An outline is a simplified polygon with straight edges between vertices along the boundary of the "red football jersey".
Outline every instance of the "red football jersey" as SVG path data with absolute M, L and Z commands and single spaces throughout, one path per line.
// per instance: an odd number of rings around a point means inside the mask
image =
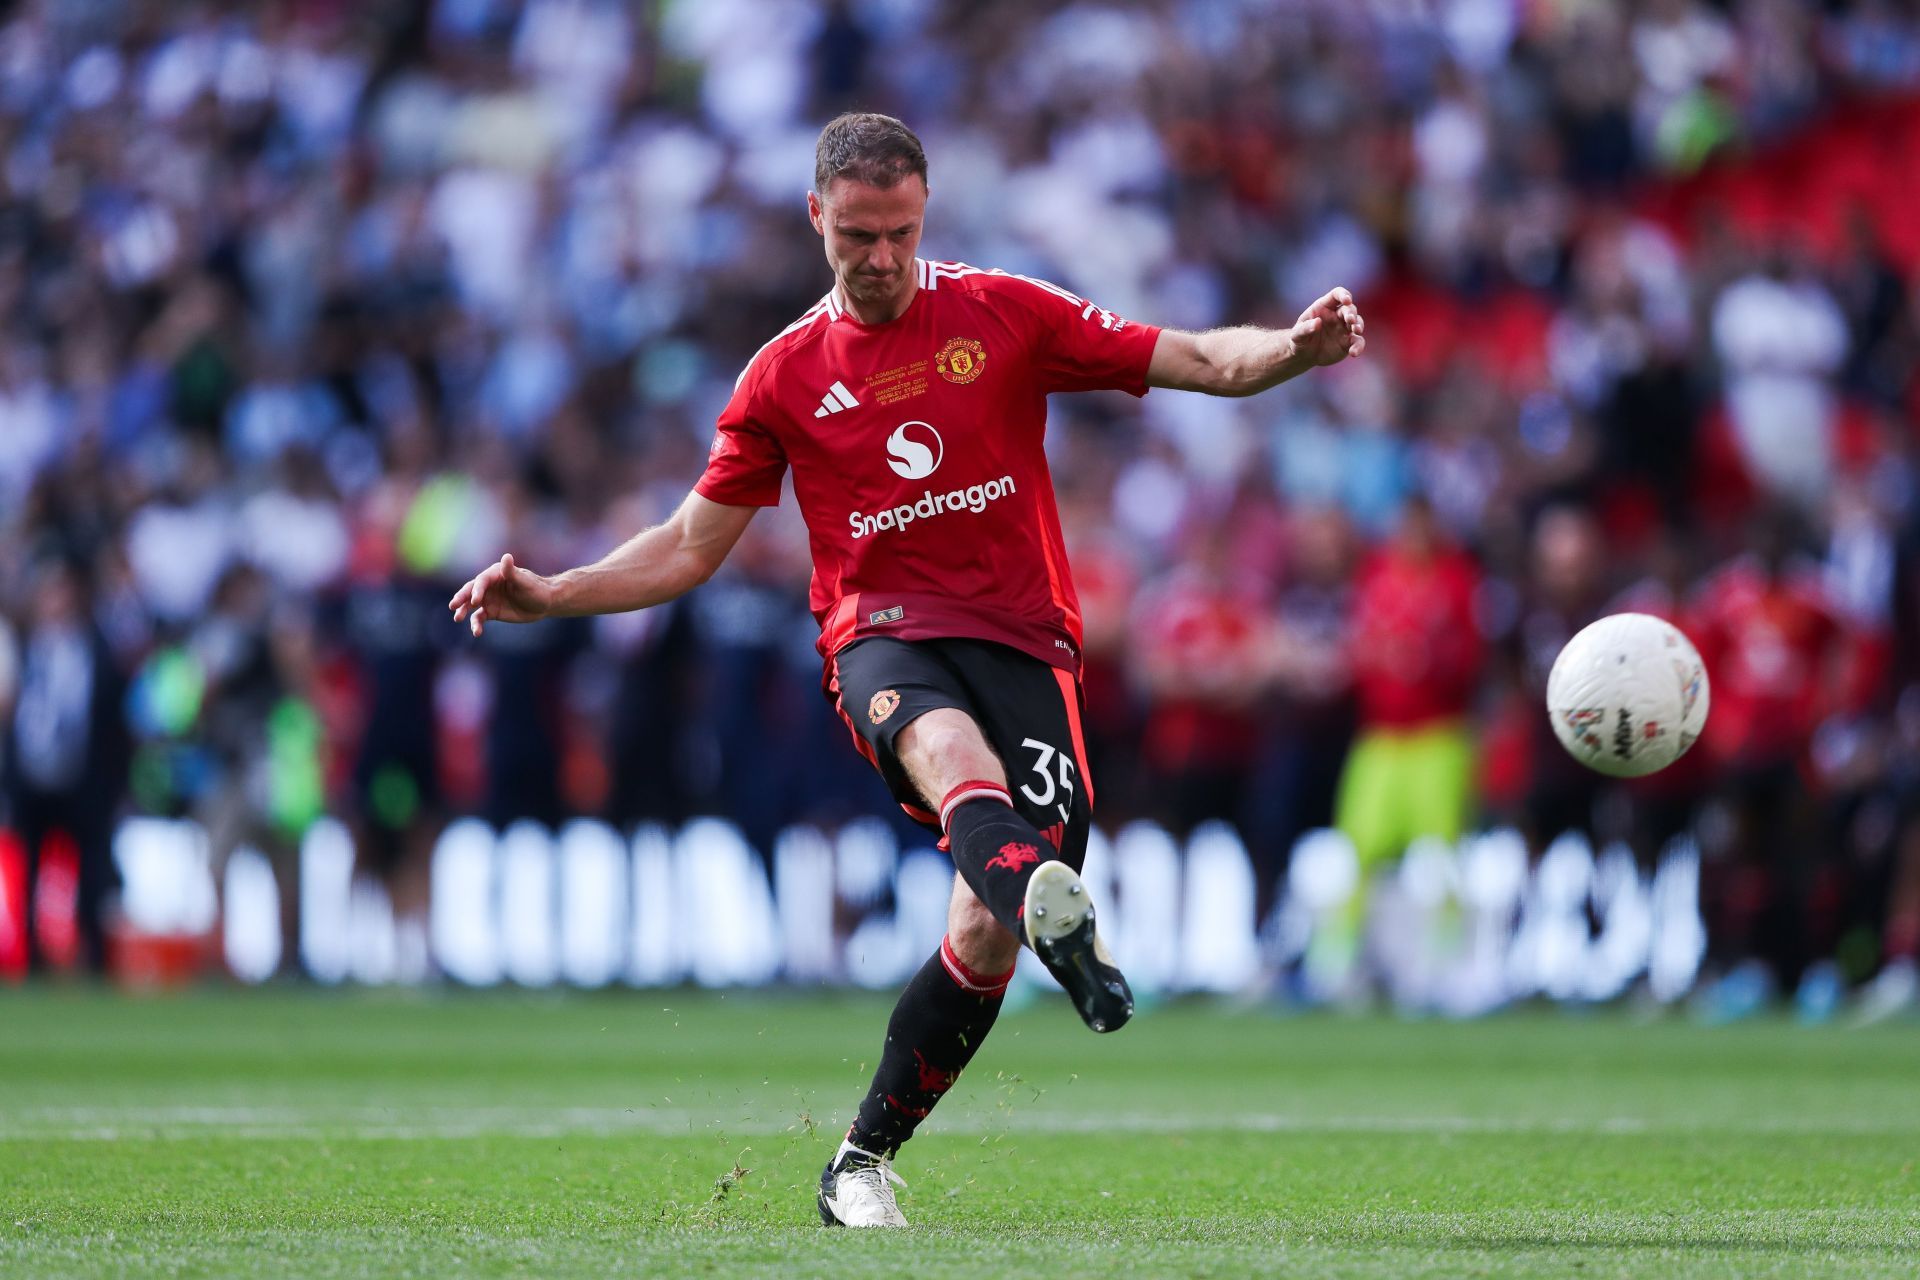
M 1819 578 L 1795 571 L 1771 581 L 1752 557 L 1744 557 L 1722 568 L 1703 584 L 1693 605 L 1694 638 L 1711 678 L 1711 728 L 1704 744 L 1719 759 L 1767 760 L 1792 757 L 1805 746 L 1823 716 L 1833 711 L 1841 684 L 1837 669 L 1849 637 Z
M 820 652 L 827 659 L 856 638 L 882 633 L 904 639 L 967 637 L 1001 642 L 1069 671 L 1078 671 L 1082 626 L 1043 445 L 1049 392 L 1116 388 L 1141 396 L 1159 328 L 1131 323 L 1046 282 L 952 263 L 915 260 L 918 289 L 904 313 L 883 325 L 864 325 L 831 293 L 752 357 L 720 419 L 709 462 L 695 490 L 712 501 L 732 505 L 775 506 L 788 466 L 814 558 L 810 605 L 821 627 Z
M 1440 549 L 1431 559 L 1420 561 L 1389 545 L 1363 564 L 1356 582 L 1351 650 L 1361 720 L 1366 727 L 1416 728 L 1437 720 L 1463 716 L 1471 703 L 1482 661 L 1482 640 L 1473 612 L 1479 572 L 1469 555 L 1456 549 Z

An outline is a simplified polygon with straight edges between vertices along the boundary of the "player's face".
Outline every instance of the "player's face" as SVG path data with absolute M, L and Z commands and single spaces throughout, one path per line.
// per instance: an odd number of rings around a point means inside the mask
M 913 262 L 921 235 L 928 189 L 916 175 L 885 189 L 842 178 L 833 181 L 826 192 L 808 194 L 810 220 L 823 238 L 826 256 L 842 289 L 858 309 L 890 310 L 889 304 L 906 296 L 913 282 Z

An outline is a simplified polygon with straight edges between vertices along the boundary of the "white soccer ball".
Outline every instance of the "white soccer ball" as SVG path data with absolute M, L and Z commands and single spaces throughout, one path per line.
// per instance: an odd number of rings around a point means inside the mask
M 1702 733 L 1709 709 L 1708 678 L 1695 646 L 1673 625 L 1649 614 L 1623 613 L 1602 618 L 1579 631 L 1558 655 L 1548 679 L 1547 708 L 1555 735 L 1575 760 L 1614 778 L 1646 776 L 1670 765 L 1689 749 Z

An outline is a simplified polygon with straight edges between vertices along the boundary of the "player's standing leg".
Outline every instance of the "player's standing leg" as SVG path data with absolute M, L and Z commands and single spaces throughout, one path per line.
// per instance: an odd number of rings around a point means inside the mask
M 893 1012 L 875 1076 L 841 1147 L 822 1176 L 819 1200 L 823 1220 L 830 1225 L 875 1226 L 905 1225 L 888 1184 L 900 1182 L 889 1165 L 893 1156 L 957 1079 L 996 1022 L 1019 946 L 980 904 L 963 882 L 956 879 L 946 938 L 906 986 Z

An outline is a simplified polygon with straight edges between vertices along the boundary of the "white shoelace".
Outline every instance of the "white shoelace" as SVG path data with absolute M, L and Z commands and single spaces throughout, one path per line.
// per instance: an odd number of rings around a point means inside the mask
M 876 1159 L 874 1164 L 864 1164 L 849 1168 L 837 1175 L 839 1198 L 850 1210 L 857 1202 L 862 1207 L 877 1210 L 882 1225 L 904 1225 L 904 1218 L 900 1211 L 889 1183 L 905 1188 L 907 1184 L 892 1168 L 889 1160 L 883 1157 L 869 1157 Z
M 882 1157 L 878 1162 L 872 1165 L 854 1167 L 838 1175 L 844 1179 L 849 1179 L 875 1194 L 891 1200 L 892 1196 L 885 1184 L 890 1181 L 904 1189 L 908 1184 L 893 1170 L 889 1161 Z

